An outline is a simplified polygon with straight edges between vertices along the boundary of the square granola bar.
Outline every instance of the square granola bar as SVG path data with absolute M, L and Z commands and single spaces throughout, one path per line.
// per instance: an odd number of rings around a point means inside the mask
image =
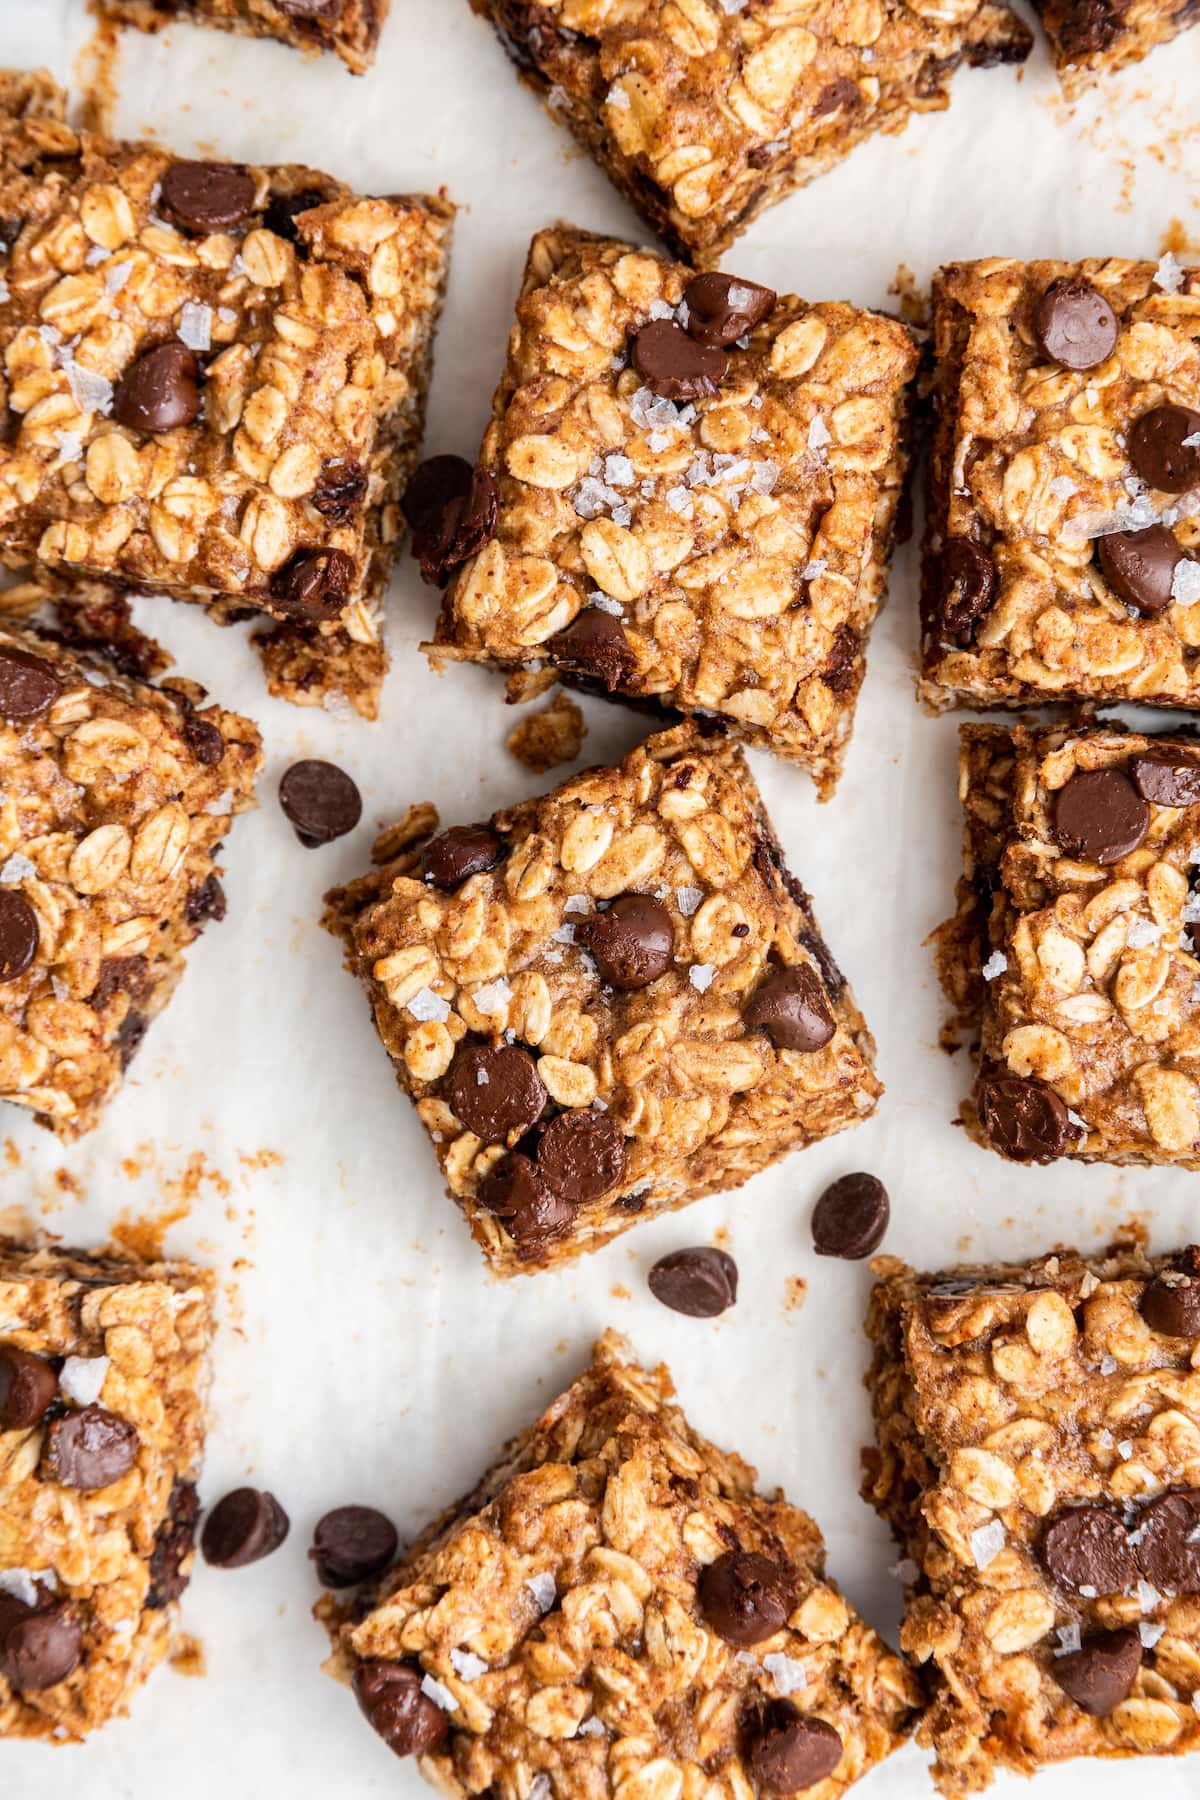
M 872 1113 L 882 1089 L 873 1071 L 874 1044 L 847 985 L 820 937 L 808 897 L 787 872 L 755 785 L 738 748 L 687 723 L 646 741 L 618 767 L 586 771 L 549 794 L 438 836 L 432 807 L 415 808 L 377 847 L 386 860 L 376 872 L 330 894 L 326 925 L 345 938 L 349 966 L 367 988 L 378 1032 L 433 1142 L 448 1186 L 492 1268 L 506 1275 L 553 1265 L 598 1247 L 640 1219 L 740 1184 L 793 1149 L 855 1124 Z
M 391 0 L 99 0 L 100 18 L 152 32 L 178 19 L 219 28 L 249 37 L 276 39 L 300 50 L 335 53 L 354 74 L 362 74 L 372 65 Z
M 560 227 L 534 238 L 478 476 L 492 503 L 446 596 L 432 654 L 516 669 L 539 665 L 600 689 L 686 712 L 717 713 L 745 738 L 806 764 L 825 793 L 835 782 L 863 676 L 866 638 L 883 593 L 907 458 L 908 399 L 918 357 L 910 332 L 898 321 L 842 303 L 808 303 L 726 275 L 695 276 L 687 267 L 614 241 Z
M 211 1273 L 182 1262 L 150 1263 L 0 1241 L 0 1466 L 4 1475 L 0 1513 L 0 1738 L 78 1739 L 117 1714 L 170 1647 L 178 1608 L 191 1571 L 193 1530 L 199 1510 L 194 1485 L 202 1458 L 215 1281 Z
M 13 430 L 0 445 L 0 549 L 10 561 L 43 563 L 205 604 L 223 618 L 259 615 L 282 623 L 267 660 L 273 689 L 303 704 L 337 691 L 372 718 L 386 664 L 380 636 L 382 592 L 401 535 L 398 496 L 417 458 L 435 320 L 445 278 L 452 209 L 442 198 L 363 198 L 317 170 L 182 160 L 153 145 L 110 142 L 64 124 L 61 95 L 13 75 L 0 80 L 0 345 Z
M 998 1768 L 1027 1774 L 1070 1757 L 1177 1754 L 1200 1749 L 1200 1249 L 1153 1260 L 1134 1242 L 1085 1259 L 1066 1249 L 1027 1264 L 972 1267 L 922 1275 L 889 1258 L 880 1259 L 867 1327 L 875 1348 L 870 1377 L 879 1447 L 866 1455 L 865 1495 L 891 1525 L 910 1565 L 902 1646 L 925 1670 L 931 1701 L 917 1737 L 936 1751 L 934 1782 L 950 1800 L 985 1789 Z
M 1196 1061 L 1200 1040 L 1200 896 L 1196 889 L 1200 848 L 1200 740 L 1193 735 L 1151 736 L 1109 727 L 1032 729 L 969 725 L 962 729 L 960 789 L 966 816 L 958 911 L 935 935 L 941 982 L 960 1019 L 978 1031 L 976 1088 L 962 1115 L 974 1140 L 1014 1160 L 1043 1162 L 1059 1158 L 1200 1168 L 1200 1091 Z
M 672 248 L 701 265 L 710 265 L 759 212 L 832 167 L 857 144 L 879 132 L 900 132 L 913 114 L 948 106 L 950 78 L 958 66 L 1024 62 L 1033 42 L 1027 27 L 1002 0 L 955 0 L 948 6 L 857 0 L 818 0 L 801 8 L 789 0 L 747 6 L 708 0 L 472 0 L 475 10 L 489 18 L 518 66 L 619 188 Z
M 1200 18 L 1195 0 L 1033 0 L 1052 47 L 1062 87 L 1069 98 L 1078 98 L 1093 82 L 1144 58 L 1156 46 L 1170 41 Z
M 262 745 L 251 721 L 204 702 L 203 690 L 188 683 L 162 689 L 122 674 L 102 657 L 73 652 L 31 630 L 0 620 L 0 1098 L 26 1108 L 64 1139 L 74 1138 L 94 1127 L 154 1016 L 165 1006 L 182 972 L 186 948 L 226 906 L 214 858 L 234 815 L 251 807 Z
M 1071 699 L 1134 700 L 1188 708 L 1200 707 L 1200 380 L 1200 270 L 1184 270 L 1168 255 L 1158 265 L 1117 260 L 1022 263 L 1009 259 L 950 265 L 934 282 L 935 420 L 923 578 L 923 698 L 934 707 L 1014 705 Z
M 904 1740 L 921 1696 L 911 1672 L 854 1612 L 824 1572 L 824 1546 L 812 1519 L 782 1498 L 757 1494 L 754 1469 L 695 1434 L 678 1408 L 666 1368 L 646 1370 L 631 1362 L 624 1341 L 609 1332 L 596 1346 L 592 1366 L 507 1448 L 473 1493 L 439 1519 L 347 1617 L 332 1599 L 317 1608 L 336 1635 L 330 1671 L 350 1683 L 367 1720 L 397 1755 L 418 1754 L 422 1772 L 444 1796 L 620 1794 L 660 1800 L 716 1790 L 735 1794 L 813 1792 L 833 1800 Z

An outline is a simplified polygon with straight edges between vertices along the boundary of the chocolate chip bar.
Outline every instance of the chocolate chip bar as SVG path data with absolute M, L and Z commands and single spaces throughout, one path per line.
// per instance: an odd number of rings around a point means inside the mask
M 435 666 L 451 658 L 560 676 L 606 693 L 722 718 L 747 740 L 804 763 L 825 794 L 835 783 L 864 673 L 866 638 L 883 593 L 907 457 L 908 400 L 918 356 L 909 330 L 892 319 L 842 303 L 808 303 L 726 275 L 704 274 L 617 242 L 562 228 L 538 234 L 531 248 L 509 353 L 471 495 L 414 538 L 430 579 L 450 580 L 432 653 Z
M 27 1109 L 66 1140 L 91 1130 L 183 971 L 185 951 L 210 919 L 223 919 L 226 906 L 215 857 L 234 815 L 251 807 L 262 745 L 251 721 L 205 702 L 203 689 L 181 681 L 168 691 L 120 674 L 114 665 L 0 619 L 0 1098 Z
M 976 1082 L 962 1119 L 974 1140 L 1020 1163 L 1058 1158 L 1200 1168 L 1200 1094 L 1195 1057 L 1200 1040 L 1200 899 L 1200 740 L 1193 735 L 1148 736 L 1115 728 L 1034 730 L 968 724 L 961 733 L 960 788 L 965 812 L 964 867 L 956 916 L 935 934 L 941 983 L 960 1020 L 978 1034 Z
M 258 38 L 272 38 L 306 52 L 331 52 L 339 56 L 354 74 L 362 74 L 372 65 L 391 0 L 99 0 L 100 18 L 152 32 L 178 19 Z
M 1200 706 L 1200 370 L 1194 350 L 1200 271 L 1184 269 L 1168 254 L 1157 264 L 1110 260 L 1023 263 L 1005 259 L 953 265 L 940 271 L 934 285 L 935 425 L 923 577 L 923 697 L 934 709 L 962 703 L 983 707 L 1069 700 L 1135 700 L 1190 709 Z
M 382 591 L 401 530 L 397 498 L 417 455 L 433 331 L 445 275 L 452 209 L 442 198 L 362 198 L 318 171 L 181 160 L 152 145 L 112 143 L 65 125 L 58 91 L 13 75 L 0 80 L 0 343 L 13 428 L 0 446 L 0 549 L 10 561 L 31 561 L 203 603 L 224 619 L 252 616 L 279 622 L 264 651 L 272 690 L 303 704 L 338 694 L 373 718 L 386 661 L 380 636 Z
M 755 1492 L 755 1470 L 694 1433 L 678 1407 L 666 1368 L 642 1369 L 629 1360 L 625 1342 L 610 1332 L 596 1346 L 591 1367 L 506 1449 L 472 1494 L 433 1523 L 398 1565 L 347 1609 L 327 1598 L 317 1611 L 335 1632 L 330 1671 L 350 1684 L 367 1721 L 397 1756 L 416 1755 L 425 1778 L 455 1800 L 487 1793 L 679 1796 L 711 1790 L 772 1795 L 808 1791 L 833 1800 L 904 1741 L 920 1696 L 912 1674 L 852 1609 L 824 1572 L 824 1547 L 816 1524 L 798 1508 Z
M 867 1453 L 865 1493 L 892 1527 L 907 1559 L 907 1600 L 901 1647 L 923 1668 L 931 1700 L 917 1739 L 935 1750 L 934 1782 L 949 1800 L 981 1791 L 999 1768 L 1028 1774 L 1069 1757 L 1180 1754 L 1200 1748 L 1200 1248 L 1152 1260 L 1133 1242 L 1085 1259 L 1066 1249 L 1027 1264 L 961 1268 L 926 1276 L 881 1258 L 867 1328 L 875 1348 L 870 1378 L 879 1447 Z
M 801 8 L 786 0 L 750 5 L 708 0 L 471 0 L 475 10 L 491 20 L 514 61 L 619 188 L 673 249 L 701 265 L 710 265 L 757 214 L 833 166 L 860 142 L 880 132 L 900 132 L 913 114 L 947 107 L 951 74 L 963 63 L 984 67 L 1025 61 L 1033 38 L 1007 4 L 960 0 L 945 8 L 864 0 L 821 0 Z
M 328 895 L 327 926 L 345 939 L 349 968 L 364 982 L 382 1041 L 433 1142 L 449 1189 L 491 1267 L 504 1276 L 557 1264 L 601 1245 L 640 1219 L 738 1185 L 789 1151 L 857 1123 L 872 1112 L 882 1090 L 873 1070 L 874 1044 L 845 980 L 820 937 L 808 897 L 787 871 L 750 772 L 736 746 L 689 723 L 649 739 L 618 767 L 584 772 L 553 793 L 437 835 L 434 809 L 418 806 L 379 841 L 377 871 Z
M 1196 0 L 1033 0 L 1050 42 L 1064 91 L 1071 99 L 1079 97 L 1093 82 L 1143 58 L 1158 45 L 1170 41 L 1200 18 Z
M 4 1477 L 0 1513 L 0 1738 L 77 1739 L 126 1709 L 129 1698 L 170 1648 L 178 1607 L 191 1571 L 193 1530 L 199 1511 L 195 1485 L 203 1450 L 215 1280 L 209 1272 L 178 1261 L 153 1264 L 71 1250 L 37 1249 L 0 1239 L 0 1467 Z

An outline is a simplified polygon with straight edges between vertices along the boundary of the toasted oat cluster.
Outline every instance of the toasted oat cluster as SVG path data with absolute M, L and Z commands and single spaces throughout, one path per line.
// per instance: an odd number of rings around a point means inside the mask
M 925 1670 L 931 1701 L 917 1737 L 936 1751 L 935 1782 L 951 1800 L 983 1790 L 999 1768 L 1026 1774 L 1070 1757 L 1180 1754 L 1200 1747 L 1200 1249 L 1153 1260 L 1135 1243 L 1086 1259 L 1065 1250 L 1025 1264 L 962 1268 L 924 1276 L 889 1258 L 880 1259 L 867 1328 L 875 1347 L 870 1379 L 879 1447 L 866 1453 L 865 1493 L 895 1531 L 910 1566 L 902 1648 Z
M 194 1486 L 202 1457 L 215 1280 L 209 1272 L 181 1262 L 153 1264 L 71 1250 L 37 1249 L 0 1239 L 0 1734 L 0 1738 L 78 1739 L 126 1709 L 128 1699 L 170 1648 L 180 1598 L 191 1572 L 193 1530 L 199 1509 Z
M 559 1800 L 595 1800 L 619 1794 L 665 1800 L 700 1792 L 742 1795 L 808 1791 L 833 1800 L 904 1740 L 920 1697 L 915 1679 L 825 1577 L 822 1537 L 811 1518 L 785 1501 L 756 1494 L 754 1469 L 695 1434 L 678 1408 L 666 1369 L 645 1370 L 628 1360 L 624 1341 L 609 1332 L 596 1347 L 592 1365 L 503 1455 L 475 1491 L 431 1526 L 397 1567 L 348 1610 L 327 1599 L 317 1609 L 335 1635 L 330 1671 L 351 1684 L 367 1720 L 398 1755 L 418 1754 L 422 1771 L 444 1796 L 555 1794 Z
M 251 721 L 204 702 L 203 690 L 181 681 L 170 691 L 124 676 L 98 656 L 70 651 L 28 629 L 0 620 L 0 1098 L 31 1110 L 40 1122 L 69 1140 L 94 1127 L 152 1019 L 166 1004 L 182 972 L 186 948 L 226 906 L 214 857 L 235 815 L 251 807 L 262 745 Z
M 476 11 L 490 18 L 510 54 L 623 193 L 673 248 L 703 266 L 712 263 L 757 213 L 833 166 L 858 143 L 880 132 L 900 132 L 913 114 L 948 106 L 950 78 L 957 66 L 1023 62 L 1032 46 L 1031 34 L 1006 4 L 981 0 L 882 5 L 882 0 L 766 0 L 754 5 L 718 0 L 471 0 Z
M 432 654 L 515 669 L 542 667 L 617 695 L 650 699 L 684 712 L 717 713 L 745 738 L 806 764 L 825 793 L 836 780 L 863 675 L 866 638 L 882 596 L 907 458 L 908 396 L 918 357 L 909 330 L 894 320 L 841 303 L 807 303 L 728 276 L 705 274 L 620 243 L 563 228 L 538 234 L 531 248 L 508 357 L 481 456 L 481 474 L 496 490 L 490 526 L 448 589 Z
M 231 31 L 249 37 L 272 38 L 304 51 L 331 52 L 339 56 L 354 74 L 362 74 L 372 65 L 391 0 L 99 0 L 100 17 L 153 32 L 178 19 Z
M 379 843 L 377 871 L 330 894 L 326 924 L 348 944 L 348 966 L 366 986 L 380 1036 L 434 1143 L 448 1186 L 490 1264 L 501 1274 L 535 1270 L 598 1247 L 640 1219 L 738 1185 L 788 1151 L 857 1123 L 871 1113 L 882 1090 L 873 1070 L 874 1044 L 851 993 L 822 941 L 806 893 L 789 875 L 744 757 L 729 741 L 686 724 L 647 740 L 618 767 L 586 771 L 545 796 L 431 838 L 437 822 L 432 807 L 417 808 Z
M 1050 42 L 1063 88 L 1070 99 L 1080 96 L 1095 81 L 1144 58 L 1156 46 L 1168 42 L 1197 21 L 1197 10 L 1193 0 L 1033 0 Z
M 0 253 L 0 342 L 7 404 L 16 426 L 0 446 L 0 549 L 10 562 L 32 560 L 205 603 L 223 618 L 257 613 L 279 622 L 266 655 L 272 689 L 305 704 L 339 692 L 365 716 L 373 716 L 386 663 L 380 635 L 382 591 L 401 530 L 397 498 L 417 457 L 433 331 L 445 276 L 452 208 L 439 198 L 362 198 L 316 170 L 180 160 L 152 145 L 110 143 L 62 122 L 62 95 L 42 81 L 13 75 L 0 79 L 0 219 L 13 222 Z
M 923 579 L 923 698 L 935 708 L 964 703 L 980 707 L 1072 699 L 1135 700 L 1191 708 L 1200 705 L 1200 362 L 1200 270 L 1184 269 L 1168 254 L 1158 265 L 1115 260 L 1022 263 L 1005 259 L 948 266 L 935 280 L 936 413 Z
M 941 983 L 960 1020 L 978 1032 L 977 1083 L 962 1115 L 972 1138 L 1012 1159 L 1041 1162 L 1064 1156 L 1093 1161 L 1200 1166 L 1200 896 L 1195 885 L 1200 854 L 1200 740 L 1192 736 L 1146 736 L 1113 728 L 1028 730 L 969 724 L 962 729 L 960 789 L 965 811 L 964 860 L 957 914 L 936 933 Z

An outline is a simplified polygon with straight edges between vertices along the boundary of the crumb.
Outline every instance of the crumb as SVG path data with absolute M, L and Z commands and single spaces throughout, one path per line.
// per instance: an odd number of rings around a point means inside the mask
M 540 698 L 557 684 L 558 676 L 556 669 L 551 664 L 539 669 L 518 669 L 508 676 L 505 686 L 505 700 L 508 705 L 524 704 Z
M 918 328 L 927 326 L 929 321 L 929 297 L 919 287 L 912 271 L 906 264 L 900 262 L 888 291 L 899 300 L 899 315 L 905 323 Z
M 806 1300 L 808 1283 L 803 1277 L 791 1276 L 785 1280 L 785 1296 L 783 1309 L 785 1316 L 789 1316 L 801 1310 Z
M 727 1249 L 731 1242 L 731 1234 L 728 1226 L 722 1226 L 713 1231 L 713 1243 L 718 1247 Z
M 587 728 L 580 707 L 566 693 L 560 692 L 546 708 L 520 721 L 509 734 L 506 742 L 509 752 L 528 769 L 539 774 L 573 760 L 579 755 Z
M 630 1290 L 620 1283 L 614 1283 L 610 1289 L 610 1294 L 612 1298 L 623 1300 L 628 1300 L 632 1298 Z
M 9 1137 L 4 1140 L 3 1151 L 6 1166 L 11 1169 L 15 1169 L 21 1167 L 21 1154 L 13 1138 Z
M 260 1172 L 272 1168 L 281 1167 L 286 1159 L 283 1152 L 267 1148 L 250 1152 L 238 1152 L 238 1160 L 244 1169 Z
M 169 1656 L 169 1664 L 178 1674 L 191 1678 L 203 1678 L 207 1672 L 206 1654 L 201 1640 L 191 1635 L 183 1635 L 178 1638 Z

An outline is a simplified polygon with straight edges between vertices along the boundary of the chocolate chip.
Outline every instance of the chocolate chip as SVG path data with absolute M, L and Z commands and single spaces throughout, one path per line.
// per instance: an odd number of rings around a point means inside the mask
M 1186 1489 L 1164 1495 L 1150 1504 L 1141 1515 L 1139 1521 L 1141 1539 L 1137 1549 L 1137 1560 L 1143 1576 L 1156 1588 L 1172 1594 L 1200 1594 L 1200 1542 L 1196 1541 L 1200 1528 L 1200 1490 Z
M 821 678 L 836 696 L 845 697 L 855 690 L 861 678 L 861 640 L 854 628 L 840 624 L 835 630 L 827 660 L 821 671 Z
M 354 1671 L 353 1687 L 360 1709 L 372 1727 L 397 1756 L 429 1753 L 442 1743 L 449 1731 L 448 1717 L 435 1702 L 422 1692 L 420 1671 L 406 1664 L 379 1659 L 360 1663 Z
M 1137 1580 L 1137 1569 L 1124 1524 L 1117 1516 L 1100 1507 L 1085 1506 L 1066 1511 L 1050 1525 L 1042 1539 L 1041 1560 L 1053 1578 L 1062 1585 L 1077 1592 L 1083 1588 L 1092 1588 L 1098 1596 L 1119 1595 Z
M 38 1424 L 57 1394 L 57 1377 L 51 1364 L 41 1356 L 12 1346 L 0 1346 L 0 1431 L 27 1429 Z
M 206 1518 L 201 1538 L 201 1547 L 205 1560 L 211 1565 L 222 1568 L 242 1568 L 263 1559 L 279 1548 L 288 1536 L 290 1522 L 283 1508 L 271 1493 L 244 1486 L 230 1492 L 219 1501 Z
M 1159 1272 L 1147 1285 L 1142 1294 L 1140 1305 L 1141 1314 L 1151 1328 L 1168 1336 L 1181 1337 L 1200 1337 L 1200 1250 L 1193 1246 L 1178 1259 L 1179 1267 Z
M 299 238 L 296 221 L 300 214 L 325 204 L 329 196 L 317 189 L 306 189 L 290 195 L 272 194 L 263 214 L 265 228 L 292 243 L 297 243 Z
M 882 1241 L 890 1220 L 889 1196 L 883 1183 L 871 1173 L 855 1172 L 838 1179 L 821 1194 L 813 1214 L 812 1232 L 816 1254 L 858 1261 L 873 1253 Z
M 593 955 L 603 980 L 621 991 L 638 991 L 659 979 L 672 966 L 675 944 L 674 928 L 670 913 L 661 901 L 645 894 L 631 893 L 618 897 L 606 911 L 596 913 L 575 925 L 575 942 Z
M 174 162 L 163 175 L 161 185 L 161 210 L 176 223 L 196 232 L 207 233 L 224 231 L 237 224 L 252 211 L 255 199 L 255 182 L 248 173 L 229 164 L 200 161 Z
M 0 888 L 0 983 L 12 982 L 25 972 L 33 962 L 40 940 L 39 925 L 33 907 L 23 894 L 9 887 Z
M 858 105 L 862 98 L 857 83 L 848 77 L 840 76 L 822 87 L 813 106 L 811 115 L 814 120 L 824 118 L 846 106 Z
M 705 1246 L 683 1249 L 660 1258 L 651 1268 L 647 1278 L 650 1291 L 659 1302 L 677 1312 L 696 1318 L 709 1318 L 719 1316 L 737 1301 L 738 1271 L 733 1258 L 720 1249 Z
M 998 583 L 997 570 L 991 557 L 972 540 L 962 537 L 951 537 L 944 543 L 939 564 L 941 625 L 946 637 L 965 647 L 972 642 L 976 626 L 994 604 Z
M 291 765 L 285 772 L 279 784 L 279 802 L 285 815 L 294 828 L 301 843 L 308 848 L 319 847 L 353 830 L 362 816 L 362 797 L 352 778 L 334 764 L 318 759 L 306 759 Z
M 0 717 L 13 724 L 19 724 L 39 718 L 47 712 L 61 691 L 61 684 L 54 668 L 44 660 L 18 648 L 6 646 L 0 649 Z
M 114 390 L 111 415 L 128 428 L 151 434 L 189 425 L 197 418 L 200 408 L 200 369 L 195 354 L 188 346 L 175 339 L 157 346 L 138 357 L 125 372 Z
M 210 874 L 203 883 L 189 890 L 185 903 L 185 918 L 189 924 L 199 925 L 210 919 L 219 922 L 226 916 L 226 899 L 221 882 L 215 874 Z
M 988 1076 L 980 1083 L 979 1112 L 984 1130 L 993 1145 L 1004 1155 L 1015 1161 L 1047 1161 L 1061 1154 L 1074 1138 L 1067 1107 L 1053 1090 L 1041 1082 L 1033 1079 L 1006 1076 Z
M 1200 412 L 1179 405 L 1165 404 L 1151 410 L 1139 418 L 1128 433 L 1128 453 L 1135 472 L 1151 487 L 1167 493 L 1178 493 L 1200 484 Z
M 524 1133 L 540 1119 L 549 1098 L 531 1054 L 521 1046 L 470 1042 L 460 1045 L 450 1069 L 445 1096 L 453 1112 L 463 1125 L 487 1144 L 502 1143 L 514 1133 Z
M 188 1586 L 189 1577 L 182 1567 L 193 1553 L 195 1530 L 200 1511 L 196 1489 L 192 1483 L 176 1481 L 168 1505 L 168 1516 L 158 1530 L 149 1565 L 149 1586 L 145 1603 L 148 1609 L 159 1610 L 179 1599 Z
M 561 1113 L 550 1123 L 540 1141 L 537 1159 L 538 1172 L 558 1198 L 577 1205 L 598 1199 L 618 1185 L 624 1172 L 626 1159 L 625 1139 L 619 1127 L 606 1113 L 580 1108 Z
M 1175 571 L 1184 555 L 1172 531 L 1159 524 L 1142 530 L 1111 533 L 1099 539 L 1098 552 L 1101 569 L 1110 587 L 1123 602 L 1145 616 L 1152 616 L 1168 608 L 1173 602 L 1172 587 Z
M 1200 803 L 1200 760 L 1191 759 L 1182 752 L 1163 748 L 1155 748 L 1132 759 L 1129 766 L 1130 776 L 1139 794 L 1147 801 L 1160 806 L 1183 807 Z
M 270 578 L 270 598 L 276 609 L 287 617 L 315 623 L 336 618 L 352 595 L 356 572 L 354 560 L 348 553 L 337 549 L 317 548 L 296 551 Z
M 498 489 L 493 474 L 482 466 L 472 469 L 466 492 L 452 495 L 436 512 L 429 510 L 422 526 L 413 528 L 413 553 L 419 563 L 422 577 L 430 585 L 444 587 L 455 570 L 481 550 L 495 536 L 499 513 Z M 419 496 L 413 503 L 414 509 L 433 504 Z
M 545 650 L 553 662 L 599 681 L 608 692 L 629 686 L 637 672 L 637 658 L 618 617 L 599 607 L 590 607 L 583 610 L 562 630 L 551 637 L 545 644 Z
M 836 1025 L 815 972 L 805 964 L 799 964 L 767 975 L 743 1009 L 743 1020 L 748 1030 L 764 1030 L 775 1048 L 803 1052 L 813 1052 L 828 1044 L 835 1034 Z
M 101 1010 L 116 993 L 124 993 L 135 999 L 143 998 L 149 985 L 149 964 L 145 956 L 109 957 L 101 961 L 97 982 L 88 1001 L 94 1009 Z
M 675 322 L 656 320 L 640 328 L 632 340 L 632 363 L 645 383 L 656 396 L 678 402 L 715 396 L 726 371 L 727 359 L 723 349 L 697 342 Z
M 504 1156 L 482 1181 L 477 1194 L 479 1204 L 503 1221 L 507 1232 L 516 1244 L 533 1248 L 563 1236 L 574 1222 L 574 1209 L 568 1201 L 554 1194 L 529 1157 L 518 1151 Z
M 792 1568 L 758 1553 L 737 1550 L 725 1553 L 702 1570 L 697 1589 L 700 1610 L 708 1626 L 725 1641 L 743 1647 L 755 1646 L 782 1629 L 795 1603 L 796 1585 Z
M 768 317 L 777 301 L 775 292 L 762 285 L 716 271 L 694 277 L 687 286 L 684 297 L 688 312 L 687 334 L 704 346 L 724 347 L 734 343 Z
M 118 1028 L 114 1041 L 123 1070 L 127 1068 L 140 1048 L 149 1026 L 149 1020 L 145 1015 L 131 1010 Z
M 792 1701 L 784 1698 L 765 1701 L 756 1708 L 744 1728 L 747 1741 L 746 1764 L 758 1790 L 772 1794 L 790 1794 L 804 1790 L 829 1777 L 842 1759 L 843 1743 L 836 1729 L 824 1720 L 802 1714 Z
M 1034 314 L 1034 332 L 1040 347 L 1048 358 L 1073 371 L 1096 367 L 1110 356 L 1118 340 L 1120 327 L 1112 306 L 1094 287 L 1080 278 L 1064 277 L 1052 282 L 1043 295 Z
M 474 471 L 471 463 L 458 455 L 444 454 L 427 459 L 419 465 L 410 479 L 401 500 L 401 510 L 413 532 L 426 532 L 436 526 L 446 505 L 452 500 L 465 498 L 469 492 Z
M 1051 1659 L 1049 1670 L 1059 1686 L 1084 1712 L 1093 1717 L 1108 1717 L 1131 1691 L 1142 1663 L 1142 1644 L 1138 1630 L 1128 1628 L 1097 1633 L 1085 1638 L 1079 1650 Z
M 336 525 L 347 525 L 361 513 L 368 489 L 368 477 L 363 465 L 353 458 L 333 457 L 324 460 L 310 499 L 313 506 L 321 515 Z
M 216 767 L 223 759 L 225 752 L 225 741 L 219 729 L 209 721 L 190 716 L 185 719 L 182 728 L 183 736 L 195 760 L 203 766 Z
M 446 892 L 455 890 L 474 874 L 485 872 L 498 865 L 506 855 L 506 846 L 488 824 L 478 823 L 471 825 L 451 828 L 430 840 L 421 854 L 420 867 L 422 878 L 436 889 Z
M 394 1558 L 398 1547 L 398 1535 L 390 1520 L 377 1509 L 360 1505 L 347 1505 L 328 1512 L 318 1521 L 309 1555 L 315 1565 L 318 1578 L 325 1587 L 341 1588 L 357 1584 L 386 1568 Z
M 37 1610 L 20 1605 L 20 1617 L 6 1607 L 6 1617 L 0 1617 L 0 1672 L 14 1691 L 20 1693 L 45 1691 L 66 1679 L 78 1664 L 82 1650 L 82 1632 L 78 1615 L 66 1601 L 59 1601 Z
M 134 1466 L 139 1445 L 138 1433 L 133 1425 L 95 1404 L 70 1411 L 53 1420 L 48 1428 L 42 1450 L 39 1471 L 42 1477 L 65 1487 L 87 1491 L 99 1490 L 119 1480 Z
M 1126 774 L 1115 768 L 1081 771 L 1073 775 L 1058 792 L 1054 804 L 1054 834 L 1060 845 L 1072 855 L 1105 866 L 1114 864 L 1139 847 L 1149 830 L 1150 810 Z

